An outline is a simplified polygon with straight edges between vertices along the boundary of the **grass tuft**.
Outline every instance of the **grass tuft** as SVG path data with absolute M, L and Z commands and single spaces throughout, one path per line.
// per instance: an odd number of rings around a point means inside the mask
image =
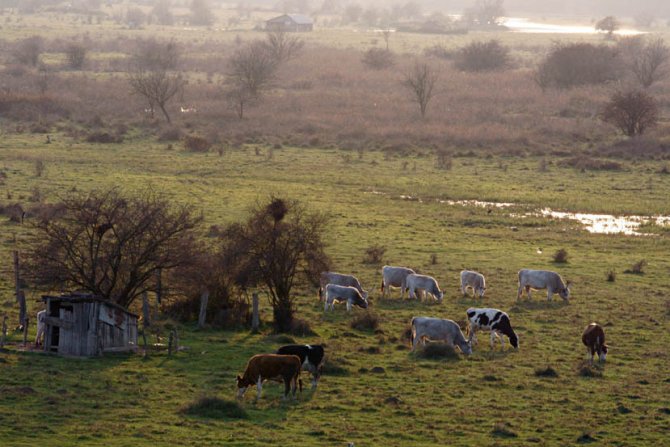
M 647 261 L 643 259 L 635 263 L 628 269 L 624 271 L 624 273 L 633 274 L 645 274 L 644 269 L 647 265 Z
M 426 359 L 439 359 L 460 360 L 460 357 L 458 353 L 453 347 L 443 343 L 428 343 L 422 348 L 417 351 L 417 356 Z
M 497 422 L 494 426 L 491 432 L 493 436 L 497 437 L 510 438 L 514 438 L 518 437 L 517 433 L 516 433 L 511 429 L 511 425 L 507 423 L 503 422 Z
M 244 419 L 248 417 L 246 411 L 242 408 L 238 402 L 222 399 L 215 397 L 202 397 L 183 408 L 182 413 L 187 415 L 215 419 L 231 418 L 232 419 Z
M 587 432 L 578 437 L 576 441 L 577 443 L 582 444 L 596 442 L 596 438 L 591 435 L 591 434 Z
M 534 374 L 539 377 L 543 377 L 554 378 L 558 377 L 558 372 L 552 367 L 548 365 L 548 366 L 544 368 L 540 368 L 536 369 Z
M 374 330 L 378 329 L 380 322 L 380 318 L 377 314 L 370 312 L 366 312 L 353 319 L 350 325 L 353 328 L 359 330 Z
M 601 378 L 603 377 L 603 374 L 601 370 L 591 365 L 585 364 L 578 369 L 578 375 L 582 377 Z
M 560 249 L 554 253 L 553 258 L 553 262 L 556 263 L 567 263 L 568 261 L 568 251 L 562 248 Z

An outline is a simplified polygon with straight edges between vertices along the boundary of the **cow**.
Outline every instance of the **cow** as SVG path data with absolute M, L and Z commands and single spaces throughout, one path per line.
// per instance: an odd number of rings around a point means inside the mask
M 520 348 L 518 337 L 512 328 L 508 314 L 500 310 L 491 308 L 469 308 L 466 312 L 469 323 L 469 342 L 476 342 L 476 337 L 475 332 L 481 329 L 490 331 L 490 339 L 491 349 L 493 349 L 496 336 L 499 336 L 501 343 L 501 347 L 504 348 L 504 341 L 502 335 L 508 336 L 511 345 L 516 349 Z
M 427 293 L 431 294 L 438 302 L 442 301 L 444 294 L 439 288 L 437 281 L 432 277 L 426 275 L 412 274 L 408 274 L 405 280 L 410 300 L 418 298 L 416 294 L 417 289 L 422 290 L 422 298 Z
M 282 355 L 296 355 L 300 358 L 303 370 L 310 372 L 312 375 L 312 389 L 316 389 L 321 375 L 322 368 L 325 358 L 325 354 L 323 346 L 319 345 L 298 345 L 294 344 L 280 347 L 276 353 Z
M 601 362 L 605 362 L 608 350 L 608 347 L 605 343 L 605 336 L 603 328 L 596 323 L 590 323 L 585 329 L 582 335 L 582 342 L 587 348 L 587 352 L 590 357 L 590 364 L 593 363 L 594 354 L 597 353 Z
M 260 399 L 263 380 L 283 380 L 285 386 L 284 399 L 288 397 L 289 391 L 292 391 L 293 398 L 295 398 L 298 381 L 302 365 L 299 357 L 295 355 L 259 354 L 253 356 L 248 362 L 242 377 L 237 376 L 237 387 L 238 389 L 237 398 L 241 399 L 249 386 L 257 385 L 257 395 L 256 400 Z M 299 390 L 302 392 L 302 385 Z
M 413 274 L 416 272 L 409 268 L 403 267 L 383 266 L 382 271 L 382 281 L 381 285 L 382 297 L 386 297 L 386 291 L 390 295 L 389 287 L 401 288 L 401 298 L 403 298 L 406 287 L 406 278 L 409 274 Z
M 531 289 L 537 290 L 542 289 L 547 289 L 547 299 L 551 301 L 554 293 L 558 293 L 564 301 L 568 302 L 570 293 L 570 282 L 566 284 L 558 273 L 551 271 L 523 269 L 518 272 L 518 279 L 519 283 L 517 299 L 521 298 L 524 287 L 530 300 L 531 296 Z
M 412 352 L 420 341 L 425 345 L 425 340 L 442 340 L 452 347 L 457 346 L 464 354 L 469 355 L 472 353 L 471 343 L 467 341 L 458 324 L 451 320 L 428 317 L 415 317 L 411 320 L 412 342 Z
M 473 292 L 473 299 L 477 294 L 482 299 L 485 293 L 486 287 L 485 277 L 480 273 L 474 271 L 464 270 L 460 272 L 460 277 L 461 289 L 463 296 L 467 296 L 467 288 L 471 288 Z
M 347 305 L 347 312 L 351 312 L 351 308 L 354 304 L 364 309 L 368 309 L 368 302 L 355 287 L 343 286 L 339 286 L 336 284 L 326 284 L 326 299 L 323 306 L 323 310 L 325 313 L 330 305 L 330 310 L 335 309 L 335 301 L 339 302 L 346 301 Z
M 320 276 L 320 287 L 318 292 L 320 301 L 324 299 L 323 294 L 327 284 L 334 284 L 342 286 L 346 286 L 355 287 L 359 291 L 363 298 L 367 300 L 368 296 L 368 292 L 363 289 L 359 281 L 355 276 L 333 272 L 322 272 Z
M 42 341 L 45 334 L 46 326 L 45 320 L 46 314 L 46 310 L 42 310 L 37 313 L 37 331 L 35 341 L 35 346 L 39 346 L 43 343 Z

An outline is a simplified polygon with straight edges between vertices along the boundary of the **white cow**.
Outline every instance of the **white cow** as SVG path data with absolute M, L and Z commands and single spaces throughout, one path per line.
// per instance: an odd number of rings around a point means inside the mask
M 473 298 L 478 294 L 480 298 L 483 298 L 486 288 L 485 277 L 481 274 L 474 271 L 464 270 L 460 272 L 461 285 L 461 289 L 463 296 L 467 296 L 467 288 L 471 288 L 473 291 Z
M 493 349 L 496 336 L 499 336 L 501 343 L 501 347 L 504 347 L 504 341 L 502 335 L 508 336 L 511 345 L 517 350 L 519 346 L 519 339 L 512 327 L 510 321 L 508 314 L 498 309 L 490 308 L 469 308 L 466 312 L 469 323 L 469 342 L 476 342 L 476 336 L 475 332 L 478 330 L 490 330 L 490 337 L 491 349 Z
M 517 299 L 521 298 L 524 287 L 526 290 L 528 299 L 531 299 L 531 289 L 537 290 L 542 289 L 547 289 L 547 299 L 552 300 L 553 294 L 557 292 L 564 301 L 569 301 L 570 289 L 570 283 L 566 284 L 558 273 L 551 271 L 523 269 L 518 272 L 518 279 L 519 283 Z
M 381 285 L 382 297 L 386 297 L 387 291 L 390 296 L 389 287 L 401 288 L 401 299 L 404 295 L 405 289 L 407 288 L 406 283 L 406 276 L 416 273 L 412 269 L 404 267 L 387 266 L 383 266 L 382 271 L 382 281 Z
M 43 343 L 43 338 L 45 334 L 46 325 L 45 320 L 46 314 L 46 310 L 42 310 L 37 313 L 37 332 L 35 340 L 35 345 L 38 346 Z
M 346 286 L 342 286 L 334 284 L 328 284 L 325 289 L 326 293 L 324 308 L 324 312 L 328 310 L 329 306 L 331 311 L 334 310 L 334 306 L 335 302 L 340 302 L 345 301 L 347 310 L 349 312 L 354 304 L 362 308 L 367 308 L 368 304 L 367 300 L 363 298 L 359 291 L 354 287 Z
M 363 289 L 360 282 L 354 275 L 342 274 L 334 272 L 321 272 L 320 278 L 319 299 L 323 301 L 323 295 L 327 284 L 334 284 L 342 286 L 347 286 L 356 288 L 360 293 L 363 298 L 367 300 L 368 296 L 368 292 Z
M 442 340 L 449 345 L 453 347 L 457 345 L 464 354 L 468 355 L 472 353 L 471 345 L 465 338 L 458 324 L 451 320 L 428 317 L 414 317 L 411 322 L 412 332 L 412 350 L 415 350 L 417 344 L 421 341 L 424 346 L 426 339 L 433 340 Z
M 422 298 L 427 293 L 431 294 L 436 300 L 441 302 L 444 294 L 439 288 L 437 281 L 432 277 L 426 275 L 410 274 L 406 276 L 406 286 L 409 292 L 409 299 L 417 299 L 416 293 L 417 289 L 422 290 Z

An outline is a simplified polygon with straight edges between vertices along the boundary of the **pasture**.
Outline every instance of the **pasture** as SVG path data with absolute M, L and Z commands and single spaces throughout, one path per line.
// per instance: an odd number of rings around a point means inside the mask
M 0 261 L 0 318 L 7 314 L 9 330 L 5 349 L 0 351 L 0 446 L 322 445 L 327 446 L 539 445 L 556 446 L 583 444 L 622 446 L 665 445 L 670 427 L 670 231 L 667 226 L 643 224 L 644 236 L 590 234 L 576 221 L 541 217 L 539 209 L 621 215 L 670 215 L 667 133 L 670 81 L 662 80 L 649 89 L 661 104 L 660 126 L 644 138 L 625 140 L 598 118 L 598 110 L 612 90 L 609 84 L 543 92 L 532 82 L 534 68 L 555 40 L 600 43 L 603 37 L 474 32 L 464 35 L 392 34 L 389 45 L 397 64 L 386 70 L 372 71 L 360 61 L 364 50 L 385 45 L 378 31 L 328 27 L 304 35 L 305 50 L 281 70 L 267 94 L 241 121 L 224 101 L 225 62 L 237 46 L 263 37 L 251 20 L 229 27 L 148 26 L 133 30 L 112 19 L 90 20 L 85 15 L 49 13 L 24 16 L 6 12 L 1 27 L 0 64 L 3 87 L 0 103 L 22 116 L 0 116 Z M 370 293 L 370 307 L 346 314 L 343 303 L 325 315 L 315 287 L 297 286 L 297 317 L 308 322 L 315 336 L 273 334 L 272 310 L 261 291 L 261 330 L 204 328 L 157 315 L 163 344 L 171 327 L 178 327 L 183 349 L 169 358 L 165 350 L 87 359 L 61 358 L 21 347 L 11 253 L 30 248 L 34 214 L 70 192 L 115 187 L 131 192 L 152 188 L 179 204 L 191 204 L 205 217 L 198 236 L 213 246 L 217 241 L 212 229 L 245 219 L 250 206 L 274 196 L 293 199 L 330 216 L 326 249 L 335 271 L 355 274 Z M 405 334 L 414 315 L 447 318 L 464 325 L 468 307 L 494 307 L 508 312 L 521 348 L 490 351 L 487 334 L 481 333 L 472 355 L 430 359 L 412 353 Z M 292 342 L 325 345 L 327 363 L 317 391 L 306 388 L 296 401 L 282 402 L 283 385 L 268 383 L 258 403 L 251 388 L 237 408 L 235 381 L 250 357 Z M 127 61 L 141 38 L 173 39 L 183 49 L 179 69 L 188 82 L 183 96 L 170 104 L 173 125 L 147 117 L 143 100 L 128 93 Z M 400 300 L 398 289 L 382 301 L 380 288 L 382 264 L 407 266 L 437 279 L 445 295 L 442 303 Z M 424 50 L 437 45 L 446 50 L 447 58 L 425 57 L 440 72 L 439 90 L 424 120 L 401 84 L 404 73 Z M 514 65 L 501 72 L 469 74 L 452 67 L 454 53 L 469 42 L 493 38 L 509 47 Z M 517 272 L 522 268 L 555 270 L 573 283 L 570 304 L 535 291 L 532 300 L 517 300 Z M 580 334 L 592 320 L 604 325 L 610 350 L 606 363 L 588 369 Z M 50 69 L 16 68 L 10 61 L 14 42 L 37 34 L 47 41 L 41 61 Z M 459 272 L 466 268 L 486 275 L 485 298 L 461 297 Z M 66 42 L 89 44 L 87 64 L 80 70 L 63 68 Z M 31 340 L 43 291 L 27 287 Z M 185 150 L 182 136 L 205 136 L 213 147 L 201 153 Z M 96 131 L 123 136 L 121 144 L 85 142 Z M 23 224 L 10 220 L 5 207 L 19 202 L 28 214 Z M 365 250 L 373 246 L 385 247 L 382 263 L 367 263 Z M 462 199 L 509 203 L 505 207 L 451 204 Z M 351 322 L 370 313 L 377 329 L 354 328 Z M 568 263 L 553 263 L 553 254 L 566 249 Z M 647 262 L 642 273 L 625 273 L 642 259 Z M 197 113 L 178 115 L 179 106 L 197 108 Z M 219 12 L 219 26 L 232 11 Z M 111 18 L 117 9 L 102 5 Z
M 260 443 L 302 445 L 472 445 L 562 445 L 593 441 L 603 445 L 646 445 L 663 442 L 669 427 L 668 320 L 670 316 L 669 243 L 666 232 L 654 237 L 588 234 L 574 221 L 517 216 L 527 210 L 540 207 L 597 212 L 669 214 L 670 177 L 659 172 L 659 162 L 626 162 L 622 171 L 581 171 L 552 162 L 540 173 L 536 157 L 455 157 L 450 171 L 437 169 L 434 154 L 394 157 L 371 151 L 359 155 L 348 151 L 287 147 L 268 152 L 272 146 L 245 145 L 218 153 L 195 154 L 140 136 L 121 145 L 86 144 L 56 133 L 48 146 L 43 135 L 7 134 L 0 143 L 7 198 L 28 203 L 38 188 L 42 201 L 52 202 L 67 191 L 117 185 L 132 190 L 149 186 L 168 194 L 177 201 L 194 203 L 205 214 L 204 237 L 208 226 L 242 219 L 249 204 L 273 194 L 295 198 L 332 216 L 328 250 L 338 271 L 355 273 L 367 289 L 373 288 L 370 310 L 381 318 L 377 331 L 352 329 L 350 321 L 365 311 L 357 308 L 347 316 L 342 304 L 326 316 L 313 288 L 299 289 L 298 317 L 307 320 L 318 335 L 292 338 L 297 342 L 326 344 L 327 366 L 317 392 L 304 391 L 297 402 L 280 402 L 281 385 L 265 385 L 261 400 L 254 404 L 251 390 L 242 404 L 247 418 L 209 417 L 184 414 L 183 409 L 204 396 L 233 400 L 236 377 L 252 354 L 273 351 L 289 339 L 272 334 L 267 323 L 259 335 L 243 331 L 197 330 L 191 325 L 181 326 L 181 344 L 189 348 L 168 359 L 165 351 L 150 352 L 149 357 L 109 355 L 101 359 L 64 359 L 21 350 L 20 335 L 10 331 L 11 347 L 0 355 L 0 442 L 4 445 L 256 445 Z M 487 276 L 487 293 L 479 306 L 506 309 L 520 338 L 520 351 L 490 352 L 486 335 L 482 334 L 471 358 L 428 360 L 412 355 L 403 334 L 413 316 L 426 315 L 462 321 L 475 300 L 459 296 L 458 273 L 463 267 L 478 270 Z M 379 300 L 380 266 L 363 263 L 364 249 L 375 244 L 387 247 L 383 262 L 410 266 L 437 278 L 446 295 L 442 304 L 399 301 L 397 289 L 390 300 Z M 516 301 L 516 273 L 521 267 L 555 269 L 575 284 L 570 305 L 535 292 L 532 302 Z M 27 227 L 2 219 L 3 309 L 15 321 L 9 251 L 29 244 Z M 580 341 L 581 331 L 592 320 L 605 325 L 611 350 L 606 365 L 595 367 L 596 378 L 580 375 L 586 352 Z M 437 199 L 475 199 L 519 203 L 510 209 L 447 205 Z M 643 275 L 622 273 L 641 258 L 649 262 Z M 569 263 L 554 264 L 550 256 L 561 247 L 569 252 Z M 30 315 L 38 308 L 38 292 L 28 292 Z M 41 158 L 47 168 L 41 177 L 35 177 L 34 163 Z M 262 320 L 269 322 L 272 311 L 262 299 Z M 535 374 L 548 367 L 555 369 L 557 378 Z M 605 281 L 608 270 L 617 271 L 616 282 Z

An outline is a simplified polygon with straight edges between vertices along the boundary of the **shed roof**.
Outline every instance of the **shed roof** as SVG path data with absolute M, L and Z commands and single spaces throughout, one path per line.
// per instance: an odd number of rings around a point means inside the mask
M 305 15 L 301 14 L 285 14 L 268 20 L 267 23 L 278 22 L 283 22 L 286 17 L 290 18 L 294 23 L 299 24 L 313 24 L 313 20 L 309 17 Z
M 73 303 L 86 302 L 100 302 L 106 305 L 120 310 L 134 317 L 138 318 L 138 315 L 131 312 L 127 309 L 113 302 L 98 296 L 88 293 L 74 292 L 69 294 L 63 294 L 59 296 L 43 295 L 42 298 L 43 301 L 50 300 L 61 301 Z

